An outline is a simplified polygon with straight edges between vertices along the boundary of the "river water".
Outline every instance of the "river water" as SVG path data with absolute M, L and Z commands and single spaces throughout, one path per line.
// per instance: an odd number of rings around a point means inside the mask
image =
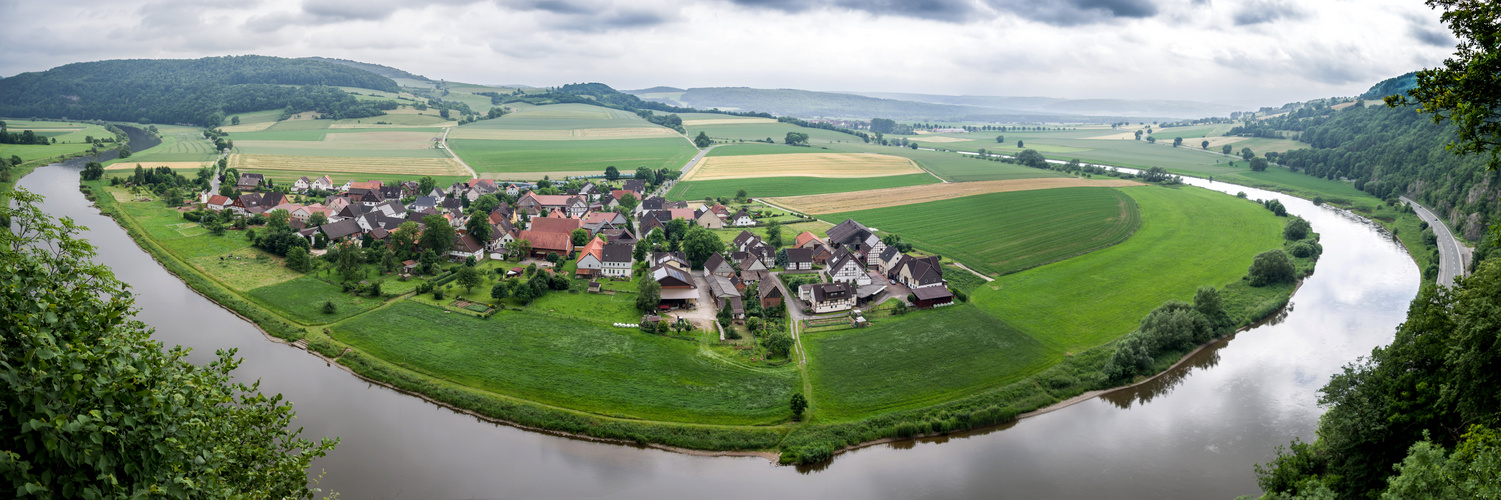
M 1245 191 L 1254 199 L 1277 198 L 1321 233 L 1325 251 L 1317 269 L 1278 319 L 1222 342 L 1156 382 L 998 428 L 949 437 L 874 446 L 839 455 L 831 463 L 812 469 L 774 466 L 763 458 L 694 456 L 642 448 L 567 439 L 488 423 L 367 383 L 296 348 L 268 341 L 251 325 L 191 291 L 142 252 L 113 221 L 98 214 L 77 190 L 79 164 L 41 167 L 19 184 L 45 196 L 48 213 L 70 217 L 91 229 L 84 235 L 99 248 L 99 259 L 136 290 L 141 319 L 156 328 L 156 339 L 194 348 L 193 362 L 206 362 L 216 349 L 237 348 L 244 362 L 236 373 L 243 380 L 260 379 L 265 392 L 283 394 L 292 402 L 307 436 L 340 436 L 343 441 L 331 455 L 315 463 L 313 472 L 325 471 L 322 486 L 350 498 L 516 498 L 549 497 L 670 498 L 700 496 L 723 498 L 998 498 L 1163 497 L 1224 498 L 1257 493 L 1252 465 L 1271 459 L 1275 448 L 1297 437 L 1310 441 L 1321 410 L 1316 404 L 1317 390 L 1343 365 L 1390 341 L 1419 285 L 1419 271 L 1391 235 L 1357 216 L 1280 194 L 1193 179 L 1187 182 L 1230 192 Z

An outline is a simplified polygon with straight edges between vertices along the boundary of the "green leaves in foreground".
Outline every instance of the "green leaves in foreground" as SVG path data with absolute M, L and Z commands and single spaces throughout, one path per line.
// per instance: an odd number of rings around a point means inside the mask
M 75 236 L 81 228 L 68 219 L 58 221 L 40 211 L 41 197 L 21 189 L 12 193 L 14 207 L 0 207 L 0 215 L 13 221 L 12 231 L 0 234 L 0 351 L 0 496 L 27 498 L 122 498 L 152 495 L 176 498 L 310 498 L 316 492 L 308 486 L 306 473 L 309 463 L 332 449 L 338 440 L 308 441 L 289 428 L 294 414 L 279 396 L 265 396 L 253 385 L 231 383 L 230 374 L 238 364 L 233 351 L 218 351 L 218 360 L 201 367 L 189 363 L 181 346 L 166 351 L 149 337 L 152 329 L 132 318 L 135 311 L 131 295 L 106 267 L 91 262 L 93 247 Z

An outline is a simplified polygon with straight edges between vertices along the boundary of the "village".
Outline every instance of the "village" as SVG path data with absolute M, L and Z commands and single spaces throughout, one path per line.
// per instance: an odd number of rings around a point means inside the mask
M 857 328 L 869 324 L 859 311 L 894 300 L 900 310 L 940 307 L 954 302 L 938 256 L 905 253 L 854 219 L 824 229 L 822 236 L 806 230 L 783 242 L 771 207 L 744 203 L 732 210 L 733 200 L 669 201 L 657 195 L 670 188 L 671 179 L 650 185 L 646 179 L 504 182 L 474 178 L 439 187 L 430 182 L 347 181 L 339 186 L 328 175 L 275 186 L 259 173 L 237 173 L 232 187 L 200 197 L 204 209 L 242 220 L 262 221 L 276 214 L 316 258 L 334 248 L 368 247 L 377 242 L 391 245 L 397 254 L 413 257 L 399 263 L 401 280 L 440 273 L 443 266 L 423 261 L 418 243 L 434 223 L 448 226 L 434 233 L 453 235 L 440 258 L 453 265 L 473 266 L 488 261 L 505 262 L 505 277 L 528 277 L 528 270 L 587 282 L 590 293 L 610 293 L 621 282 L 654 282 L 656 297 L 636 304 L 643 314 L 639 326 L 667 322 L 711 329 L 745 324 L 751 311 L 795 320 L 838 318 Z M 705 230 L 716 234 L 690 242 L 692 232 Z M 777 236 L 764 237 L 751 230 L 758 228 L 775 231 Z M 417 235 L 395 236 L 404 227 Z

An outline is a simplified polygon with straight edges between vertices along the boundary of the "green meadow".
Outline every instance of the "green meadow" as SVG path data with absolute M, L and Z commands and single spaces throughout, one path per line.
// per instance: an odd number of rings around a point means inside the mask
M 42 145 L 30 145 L 0 144 L 0 158 L 20 157 L 24 161 L 43 159 L 87 151 L 92 145 L 85 140 L 90 136 L 96 139 L 111 138 L 115 136 L 102 126 L 79 122 L 32 120 L 0 118 L 0 121 L 5 121 L 9 132 L 20 132 L 31 129 L 36 134 L 56 140 L 56 144 Z
M 513 397 L 610 416 L 674 422 L 706 422 L 743 425 L 780 423 L 790 416 L 786 401 L 800 385 L 797 370 L 792 366 L 771 369 L 736 365 L 702 351 L 699 342 L 644 334 L 636 330 L 607 327 L 595 323 L 524 312 L 504 311 L 486 320 L 410 302 L 402 302 L 333 327 L 333 337 L 371 355 L 433 377 Z
M 639 167 L 681 169 L 687 161 L 697 155 L 697 150 L 682 138 L 646 138 L 642 139 L 591 140 L 585 141 L 521 141 L 454 139 L 448 141 L 452 151 L 478 172 L 521 172 L 604 171 L 607 166 L 614 166 L 623 172 L 633 171 Z
M 1043 344 L 972 305 L 965 304 L 878 320 L 868 328 L 803 334 L 803 345 L 807 348 L 809 377 L 812 382 L 816 416 L 837 420 L 865 417 L 878 413 L 923 407 L 985 389 L 1007 385 L 1046 368 L 1062 359 L 1060 352 Z
M 1142 215 L 1132 198 L 1113 188 L 1074 187 L 1067 188 L 994 193 L 907 205 L 821 215 L 822 220 L 836 222 L 853 219 L 883 232 L 900 235 L 903 240 L 923 249 L 958 261 L 982 273 L 998 276 L 1084 254 L 1126 241 L 1142 223 Z
M 1053 348 L 1074 352 L 1106 343 L 1134 329 L 1141 317 L 1168 300 L 1190 300 L 1198 286 L 1221 286 L 1241 280 L 1256 253 L 1281 246 L 1281 230 L 1287 219 L 1276 217 L 1257 203 L 1195 187 L 1144 186 L 1119 189 L 1135 200 L 1141 214 L 1141 226 L 1132 237 L 1119 244 L 1067 260 L 1004 276 L 975 290 L 972 300 L 981 308 Z

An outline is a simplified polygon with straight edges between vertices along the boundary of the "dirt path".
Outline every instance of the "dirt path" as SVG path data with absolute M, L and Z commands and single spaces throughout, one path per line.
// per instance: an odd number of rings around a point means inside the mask
M 475 178 L 479 177 L 475 170 L 474 170 L 465 162 L 454 153 L 446 141 L 448 134 L 454 127 L 445 127 L 444 130 L 443 135 L 439 142 L 442 147 L 444 148 L 445 152 L 468 171 L 470 178 Z
M 968 182 L 911 186 L 829 194 L 768 198 L 769 202 L 795 211 L 807 213 L 831 213 L 879 208 L 942 200 L 989 193 L 1077 187 L 1122 187 L 1143 185 L 1136 181 L 1116 179 L 1088 179 L 1073 177 L 1042 178 Z
M 954 266 L 969 272 L 979 277 L 987 282 L 993 282 L 994 278 L 989 277 L 974 270 L 970 268 L 959 262 L 953 262 Z

